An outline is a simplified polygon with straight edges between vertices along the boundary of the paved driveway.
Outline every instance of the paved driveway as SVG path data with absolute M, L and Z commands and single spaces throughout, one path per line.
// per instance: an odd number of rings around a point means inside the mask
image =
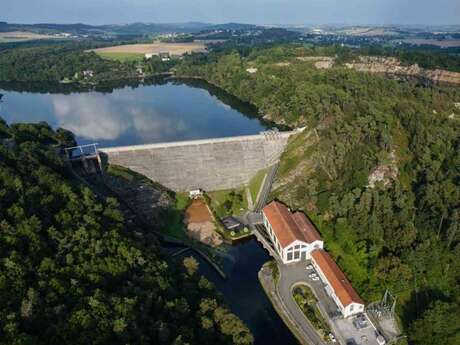
M 306 262 L 286 265 L 279 264 L 280 272 L 280 277 L 278 285 L 278 292 L 281 299 L 285 306 L 286 311 L 291 315 L 291 319 L 295 320 L 297 327 L 305 334 L 306 334 L 311 341 L 311 345 L 326 344 L 319 336 L 315 330 L 311 325 L 295 301 L 292 294 L 292 288 L 296 283 L 303 282 L 307 282 Z
M 353 322 L 354 318 L 352 317 L 345 319 L 342 317 L 331 297 L 325 292 L 324 285 L 320 280 L 314 281 L 307 276 L 315 270 L 306 270 L 306 266 L 311 262 L 308 261 L 300 263 L 285 265 L 280 265 L 281 278 L 278 287 L 279 292 L 289 311 L 293 314 L 300 324 L 306 323 L 302 328 L 311 338 L 318 342 L 313 344 L 324 344 L 325 342 L 321 340 L 314 330 L 307 321 L 305 317 L 292 296 L 292 286 L 298 283 L 305 283 L 311 287 L 318 300 L 318 305 L 323 315 L 327 315 L 330 326 L 340 343 L 345 344 L 349 342 L 359 345 L 378 345 L 376 338 L 376 331 L 372 324 L 367 319 L 367 326 L 360 329 L 356 328 Z

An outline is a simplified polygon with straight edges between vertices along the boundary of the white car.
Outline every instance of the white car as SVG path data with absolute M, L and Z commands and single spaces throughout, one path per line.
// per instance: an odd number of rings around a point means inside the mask
M 315 276 L 317 277 L 313 277 L 312 280 L 314 281 L 318 281 L 319 279 L 319 277 Z
M 308 275 L 311 279 L 312 278 L 317 277 L 316 273 L 312 273 Z
M 313 265 L 310 264 L 306 266 L 306 270 L 310 270 L 313 269 Z
M 332 343 L 336 343 L 337 341 L 335 337 L 332 333 L 329 333 L 328 338 L 329 336 L 329 338 Z

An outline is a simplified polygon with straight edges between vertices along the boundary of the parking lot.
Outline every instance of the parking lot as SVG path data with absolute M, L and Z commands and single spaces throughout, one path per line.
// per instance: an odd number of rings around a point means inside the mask
M 322 313 L 328 320 L 335 335 L 339 342 L 348 345 L 380 345 L 377 339 L 377 333 L 374 327 L 365 314 L 361 314 L 359 317 L 355 316 L 344 319 L 340 313 L 335 303 L 332 299 L 326 292 L 325 287 L 321 279 L 314 279 L 319 277 L 318 275 L 307 260 L 305 271 L 306 280 L 313 290 L 319 302 L 319 306 Z

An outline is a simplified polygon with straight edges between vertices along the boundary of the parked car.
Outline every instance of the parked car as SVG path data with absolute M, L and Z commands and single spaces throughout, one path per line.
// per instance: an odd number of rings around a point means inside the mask
M 316 273 L 312 273 L 308 275 L 310 278 L 317 277 L 317 274 Z
M 317 277 L 313 277 L 312 280 L 314 281 L 318 281 L 319 279 L 319 277 L 315 276 Z
M 381 335 L 377 333 L 376 338 L 378 344 L 381 345 L 386 345 L 386 341 L 384 337 Z
M 329 340 L 333 343 L 336 343 L 337 341 L 337 340 L 333 334 L 331 333 L 329 333 L 328 338 L 329 336 Z
M 313 269 L 313 265 L 310 264 L 306 266 L 306 270 L 310 270 Z

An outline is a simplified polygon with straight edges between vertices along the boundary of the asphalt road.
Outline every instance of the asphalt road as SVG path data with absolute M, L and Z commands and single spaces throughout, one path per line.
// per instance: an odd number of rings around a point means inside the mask
M 287 312 L 290 315 L 291 319 L 295 321 L 296 325 L 309 340 L 310 345 L 327 344 L 318 335 L 314 328 L 311 325 L 295 301 L 292 292 L 292 288 L 295 283 L 306 281 L 307 277 L 305 268 L 306 264 L 305 262 L 301 262 L 301 263 L 285 265 L 279 265 L 280 273 L 280 277 L 278 285 L 278 292 L 281 299 Z

